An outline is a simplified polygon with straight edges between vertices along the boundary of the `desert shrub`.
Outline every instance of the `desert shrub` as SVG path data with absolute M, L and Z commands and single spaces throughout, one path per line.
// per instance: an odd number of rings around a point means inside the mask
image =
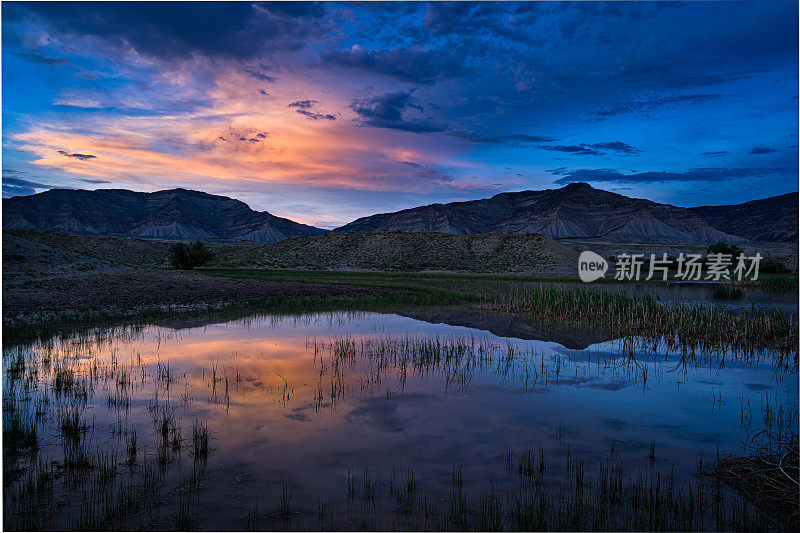
M 209 261 L 214 256 L 205 244 L 198 240 L 191 247 L 185 243 L 181 242 L 174 243 L 170 248 L 170 264 L 175 268 L 181 270 L 189 270 L 201 266 Z

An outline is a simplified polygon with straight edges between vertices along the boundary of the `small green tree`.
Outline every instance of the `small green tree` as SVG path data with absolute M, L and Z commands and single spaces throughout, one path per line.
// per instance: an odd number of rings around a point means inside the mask
M 170 255 L 169 260 L 171 265 L 175 268 L 181 270 L 190 270 L 206 263 L 214 256 L 205 244 L 198 240 L 191 247 L 182 242 L 176 242 L 170 248 Z
M 190 265 L 189 248 L 185 243 L 181 242 L 171 244 L 169 260 L 171 265 L 176 269 L 183 270 L 187 270 L 193 268 Z
M 707 254 L 724 254 L 733 256 L 734 258 L 739 256 L 743 251 L 741 248 L 735 245 L 726 243 L 719 242 L 711 245 L 707 249 Z
M 204 265 L 213 258 L 213 254 L 203 242 L 198 240 L 193 245 L 189 254 L 192 267 L 198 267 Z

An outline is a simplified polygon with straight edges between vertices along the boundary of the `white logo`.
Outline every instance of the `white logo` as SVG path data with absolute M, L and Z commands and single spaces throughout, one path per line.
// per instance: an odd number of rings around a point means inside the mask
M 582 251 L 579 257 L 578 268 L 578 272 L 580 279 L 584 282 L 591 282 L 603 277 L 608 269 L 609 267 L 608 262 L 603 257 L 592 251 Z

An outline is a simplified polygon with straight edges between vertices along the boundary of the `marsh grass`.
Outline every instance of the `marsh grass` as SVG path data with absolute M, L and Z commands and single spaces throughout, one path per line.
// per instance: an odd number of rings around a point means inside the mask
M 19 410 L 16 404 L 12 402 L 6 402 L 4 397 L 3 408 L 3 449 L 4 457 L 7 455 L 14 456 L 26 450 L 33 452 L 37 450 L 39 446 L 36 419 L 26 413 Z
M 162 491 L 175 468 L 167 469 L 172 463 L 180 467 L 182 443 L 180 428 L 168 399 L 157 400 L 169 373 L 168 365 L 154 365 L 152 371 L 138 358 L 124 363 L 119 360 L 112 346 L 107 359 L 99 358 L 100 349 L 111 345 L 110 338 L 100 333 L 49 341 L 32 350 L 21 347 L 4 350 L 3 360 L 4 528 L 17 530 L 68 529 L 80 530 L 131 529 L 133 517 L 146 510 L 148 523 L 157 516 L 153 513 L 167 498 Z M 142 453 L 136 427 L 129 422 L 131 403 L 119 401 L 97 403 L 96 394 L 108 391 L 121 398 L 135 388 L 145 387 L 149 380 L 156 386 L 156 399 L 151 406 L 157 448 L 155 465 L 151 462 L 153 454 Z M 94 406 L 105 405 L 110 413 L 117 412 L 117 422 L 99 429 L 89 403 Z M 176 509 L 176 525 L 186 524 L 184 499 Z M 189 495 L 198 491 L 197 473 L 192 473 Z M 95 439 L 94 432 L 98 429 L 111 439 L 111 443 Z M 117 448 L 122 450 L 126 468 L 120 469 Z M 127 330 L 116 334 L 128 339 L 136 335 Z M 40 450 L 39 441 L 44 435 L 48 448 Z
M 463 482 L 464 469 L 455 466 L 449 494 L 443 498 L 429 498 L 425 487 L 399 485 L 394 474 L 385 486 L 378 478 L 374 500 L 366 507 L 348 507 L 346 517 L 349 524 L 359 524 L 358 529 L 399 529 L 457 531 L 650 531 L 769 530 L 781 525 L 768 519 L 735 493 L 722 489 L 707 477 L 699 476 L 677 484 L 671 472 L 665 474 L 651 467 L 643 471 L 633 470 L 612 456 L 604 461 L 593 475 L 585 474 L 583 457 L 567 454 L 568 479 L 564 481 L 550 476 L 545 468 L 539 481 L 532 484 L 525 474 L 517 484 L 491 482 L 486 490 L 468 488 Z M 534 464 L 533 472 L 540 472 L 538 465 L 547 463 L 548 459 L 534 451 L 529 455 Z M 395 510 L 389 519 L 378 511 L 386 505 Z M 523 465 L 530 450 L 526 447 L 517 459 Z
M 192 428 L 192 441 L 195 460 L 206 460 L 209 452 L 209 433 L 206 425 L 199 422 L 196 420 Z
M 291 487 L 284 481 L 281 487 L 281 492 L 278 498 L 276 512 L 278 516 L 284 519 L 290 518 L 292 513 L 292 494 Z
M 663 341 L 671 348 L 691 352 L 728 353 L 751 357 L 761 352 L 774 352 L 783 366 L 797 368 L 798 360 L 798 324 L 776 310 L 753 310 L 736 313 L 703 304 L 688 304 L 666 305 L 649 296 L 633 297 L 626 294 L 546 287 L 540 287 L 509 294 L 502 305 L 506 312 L 528 314 L 547 319 L 566 320 L 576 324 L 604 325 L 614 331 L 616 337 L 640 337 L 651 344 Z

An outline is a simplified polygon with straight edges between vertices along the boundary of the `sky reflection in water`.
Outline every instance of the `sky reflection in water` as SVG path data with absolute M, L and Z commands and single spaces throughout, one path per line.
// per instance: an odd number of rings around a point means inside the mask
M 116 411 L 108 400 L 116 395 L 114 383 L 97 382 L 83 418 L 93 422 L 92 447 L 124 450 L 124 439 L 113 428 L 131 423 L 150 457 L 155 455 L 157 415 L 164 408 L 173 413 L 185 436 L 196 420 L 206 421 L 213 438 L 198 509 L 200 524 L 239 524 L 255 494 L 271 502 L 284 482 L 292 487 L 295 507 L 309 514 L 319 500 L 346 500 L 347 474 L 370 468 L 385 475 L 412 467 L 430 494 L 448 493 L 453 464 L 463 463 L 466 487 L 485 488 L 491 480 L 502 487 L 508 446 L 520 451 L 527 443 L 540 444 L 550 457 L 549 475 L 564 475 L 567 453 L 584 456 L 590 472 L 614 451 L 628 468 L 648 468 L 649 443 L 656 442 L 656 465 L 684 478 L 694 472 L 698 458 L 715 459 L 717 451 L 738 454 L 747 435 L 764 427 L 764 405 L 793 414 L 797 409 L 797 376 L 776 374 L 774 367 L 763 361 L 757 365 L 728 360 L 724 365 L 680 366 L 677 354 L 642 354 L 634 361 L 620 355 L 613 341 L 594 344 L 583 350 L 571 350 L 553 342 L 507 339 L 476 329 L 429 323 L 393 314 L 317 314 L 300 317 L 271 317 L 179 330 L 155 326 L 102 343 L 76 344 L 69 349 L 87 367 L 97 360 L 101 367 L 114 359 L 132 376 L 128 412 Z M 461 340 L 482 358 L 434 362 L 397 356 L 405 342 L 435 340 L 456 352 Z M 62 454 L 54 426 L 40 453 L 57 458 Z M 172 381 L 167 388 L 156 379 L 158 364 L 168 364 Z M 40 346 L 31 348 L 40 355 L 48 351 Z

